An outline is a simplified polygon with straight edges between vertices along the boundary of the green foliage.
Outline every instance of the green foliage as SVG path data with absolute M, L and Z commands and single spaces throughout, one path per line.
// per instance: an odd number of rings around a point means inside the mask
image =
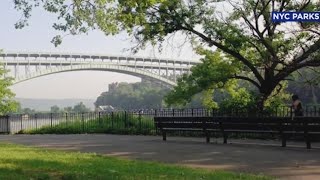
M 161 179 L 190 180 L 202 178 L 203 179 L 208 179 L 231 180 L 235 179 L 248 180 L 267 180 L 272 178 L 260 175 L 252 175 L 241 173 L 235 173 L 220 171 L 211 171 L 164 164 L 155 162 L 147 162 L 135 160 L 129 160 L 122 158 L 117 158 L 108 156 L 104 156 L 90 153 L 66 152 L 9 144 L 3 144 L 2 142 L 0 152 L 0 162 L 1 166 L 0 173 L 0 179 L 20 179 L 53 180 L 99 180 L 103 179 L 118 180 L 124 180 L 129 179 L 133 180 L 148 179 Z
M 13 99 L 15 95 L 11 90 L 10 87 L 12 84 L 13 79 L 9 77 L 6 77 L 7 72 L 2 65 L 1 63 L 0 66 L 0 115 L 1 115 L 14 112 L 18 110 L 19 104 L 18 102 L 17 102 Z M 0 49 L 0 53 L 1 55 L 1 51 Z
M 203 50 L 203 49 L 198 52 L 205 56 L 204 57 L 201 64 L 192 67 L 191 74 L 185 75 L 178 80 L 178 84 L 166 97 L 166 102 L 170 105 L 178 105 L 176 104 L 185 105 L 191 101 L 192 97 L 197 93 L 201 93 L 202 95 L 201 99 L 204 106 L 208 108 L 218 108 L 220 103 L 220 108 L 238 108 L 252 106 L 254 103 L 252 95 L 244 88 L 239 88 L 238 81 L 234 79 L 237 71 L 239 71 L 239 63 L 230 61 L 222 57 L 220 52 L 211 52 L 208 50 Z
M 214 109 L 218 108 L 218 106 L 217 102 L 215 102 L 213 97 L 214 89 L 210 89 L 206 90 L 202 92 L 203 96 L 201 98 L 203 106 L 210 109 Z
M 169 105 L 174 104 L 185 105 L 190 101 L 195 94 L 199 93 L 203 94 L 201 98 L 203 105 L 207 108 L 219 108 L 224 111 L 229 110 L 249 110 L 254 111 L 255 105 L 256 107 L 258 93 L 251 84 L 245 81 L 236 79 L 235 74 L 240 71 L 239 64 L 236 62 L 229 61 L 229 59 L 224 59 L 218 51 L 214 52 L 211 52 L 207 50 L 203 50 L 198 52 L 205 56 L 204 57 L 201 64 L 192 67 L 191 74 L 185 75 L 178 80 L 178 86 L 166 96 L 166 101 Z M 281 82 L 278 88 L 276 88 L 264 105 L 269 110 L 278 108 L 285 105 L 285 103 L 290 99 L 288 94 L 285 91 L 287 84 L 286 82 Z
M 251 94 L 244 88 L 239 88 L 237 89 L 232 89 L 232 91 L 231 93 L 227 93 L 229 94 L 229 98 L 227 98 L 220 103 L 220 109 L 224 111 L 233 110 L 248 110 L 253 109 L 253 108 L 255 105 L 255 97 Z
M 134 83 L 130 84 L 126 83 L 118 83 L 120 84 L 115 83 L 108 87 L 114 87 L 109 89 L 109 91 L 102 93 L 97 99 L 95 103 L 96 107 L 110 105 L 117 109 L 135 109 L 156 108 L 160 108 L 164 106 L 163 102 L 163 98 L 165 94 L 170 90 L 167 88 L 152 84 L 148 82 L 144 82 L 140 83 Z
M 69 107 L 61 108 L 56 105 L 55 105 L 50 108 L 50 112 L 53 113 L 79 113 L 90 112 L 91 110 L 91 109 L 86 107 L 83 102 L 81 102 L 77 104 L 72 108 L 73 107 Z
M 102 114 L 100 119 L 94 116 L 90 119 L 86 119 L 84 120 L 80 117 L 75 118 L 74 119 L 72 115 L 69 120 L 64 120 L 58 124 L 45 126 L 35 129 L 25 130 L 19 133 L 32 134 L 71 134 L 94 133 L 124 134 L 145 135 L 156 135 L 155 129 L 154 122 L 152 118 L 147 116 L 142 116 L 130 114 L 125 115 L 123 112 L 117 112 L 119 113 L 114 112 L 113 115 L 106 115 Z
M 52 106 L 50 109 L 51 113 L 59 113 L 60 112 L 60 108 L 56 105 Z
M 287 91 L 288 83 L 287 81 L 282 81 L 278 86 L 271 94 L 270 98 L 266 101 L 265 105 L 267 109 L 272 110 L 274 111 L 280 107 L 288 106 L 288 104 L 291 104 L 291 95 L 293 94 L 291 94 Z M 288 103 L 289 101 L 290 103 Z
M 83 102 L 80 102 L 80 103 L 74 106 L 73 108 L 73 112 L 77 113 L 90 112 L 91 110 L 84 105 Z M 67 109 L 68 111 L 68 108 Z
M 247 110 L 250 112 L 254 112 L 258 97 L 257 92 L 252 91 L 248 91 L 248 88 L 237 84 L 234 84 L 234 86 L 230 86 L 228 90 L 228 97 L 221 101 L 219 108 L 224 111 L 233 110 Z M 279 87 L 273 91 L 268 99 L 264 104 L 266 112 L 273 113 L 275 114 L 278 110 L 286 106 L 290 99 L 291 99 L 291 95 L 286 90 L 288 83 L 284 81 L 284 82 L 280 83 Z
M 34 114 L 38 112 L 34 109 L 28 108 L 22 108 L 20 103 L 17 103 L 17 107 L 15 111 L 11 113 L 26 114 Z
M 22 110 L 17 112 L 19 113 L 24 114 L 35 114 L 37 111 L 33 109 L 29 108 L 25 108 L 21 109 Z
M 64 112 L 69 113 L 73 112 L 73 108 L 71 107 L 65 107 L 63 110 Z
M 198 93 L 204 93 L 204 101 L 207 106 L 216 106 L 216 104 L 211 101 L 214 88 L 215 89 L 226 88 L 233 84 L 230 78 L 236 73 L 238 69 L 236 65 L 226 59 L 224 59 L 218 51 L 213 53 L 207 50 L 202 50 L 198 52 L 201 53 L 205 56 L 202 60 L 201 59 L 202 63 L 191 68 L 191 74 L 185 74 L 180 78 L 178 80 L 177 85 L 166 97 L 166 103 L 170 105 L 180 104 L 185 105 L 190 102 L 193 96 Z

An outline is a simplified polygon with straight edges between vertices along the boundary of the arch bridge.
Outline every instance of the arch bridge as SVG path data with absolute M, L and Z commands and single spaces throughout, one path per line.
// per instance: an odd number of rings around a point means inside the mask
M 4 67 L 9 70 L 8 76 L 14 77 L 14 84 L 18 83 L 39 77 L 57 73 L 73 71 L 93 70 L 100 71 L 106 71 L 117 72 L 131 75 L 150 80 L 169 86 L 175 86 L 177 78 L 178 77 L 185 73 L 189 73 L 192 66 L 200 63 L 196 61 L 191 61 L 168 59 L 161 59 L 144 57 L 124 56 L 97 55 L 83 54 L 72 54 L 50 53 L 22 53 L 15 52 L 11 53 L 4 53 L 0 54 L 0 59 Z

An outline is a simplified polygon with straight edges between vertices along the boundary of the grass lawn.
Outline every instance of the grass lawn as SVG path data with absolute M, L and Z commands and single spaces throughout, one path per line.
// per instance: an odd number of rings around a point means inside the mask
M 11 144 L 0 143 L 0 180 L 18 180 L 22 179 L 33 180 L 57 179 L 66 180 L 81 179 L 86 180 L 97 179 L 101 180 L 118 179 L 132 180 L 135 179 L 139 180 L 156 179 L 188 179 L 192 180 L 199 179 L 215 179 L 219 180 L 228 179 L 239 179 L 244 180 L 251 179 L 253 180 L 272 179 L 267 177 L 233 173 L 220 171 L 211 171 L 200 169 L 194 169 L 172 165 L 167 165 L 159 163 L 128 160 L 111 157 L 107 157 L 100 155 L 84 153 L 57 151 Z

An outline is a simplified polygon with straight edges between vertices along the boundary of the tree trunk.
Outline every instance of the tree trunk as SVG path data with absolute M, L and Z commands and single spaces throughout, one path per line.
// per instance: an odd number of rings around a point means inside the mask
M 312 96 L 313 104 L 318 104 L 317 99 L 318 99 L 315 92 L 315 88 L 312 84 L 311 88 Z
M 265 94 L 260 94 L 260 98 L 259 96 L 257 100 L 256 108 L 258 112 L 263 112 L 264 108 L 264 104 L 266 100 L 265 96 L 263 95 Z
M 270 80 L 266 80 L 261 84 L 261 88 L 259 90 L 260 93 L 257 99 L 256 105 L 256 109 L 258 113 L 259 114 L 263 113 L 264 109 L 264 106 L 266 101 L 272 93 L 278 84 L 279 83 Z

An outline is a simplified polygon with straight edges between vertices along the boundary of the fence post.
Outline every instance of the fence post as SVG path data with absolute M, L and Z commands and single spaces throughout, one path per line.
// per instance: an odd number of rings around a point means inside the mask
M 311 149 L 311 143 L 308 131 L 309 131 L 308 126 L 308 122 L 305 122 L 303 123 L 304 127 L 304 137 L 306 144 L 307 149 Z
M 112 110 L 111 115 L 111 124 L 113 130 L 114 122 L 113 124 L 114 118 L 114 112 Z
M 9 119 L 9 115 L 6 115 L 7 127 L 7 133 L 10 134 L 10 128 Z
M 50 113 L 50 123 L 51 121 L 50 125 L 51 123 L 51 129 L 53 126 L 53 113 Z
M 100 127 L 102 123 L 101 120 L 101 112 L 99 110 L 98 115 L 98 119 Z
M 22 131 L 23 127 L 23 122 L 22 121 L 23 117 L 22 113 L 20 119 L 21 120 L 21 124 L 20 131 Z
M 37 120 L 37 114 L 35 114 L 35 121 L 36 129 L 38 129 L 38 126 L 37 123 L 38 125 Z
M 141 134 L 142 129 L 142 125 L 141 114 L 141 110 L 139 110 L 139 129 Z
M 85 130 L 84 125 L 84 112 L 82 112 L 82 129 L 83 133 L 85 131 L 84 128 Z
M 126 129 L 128 125 L 127 122 L 127 111 L 124 111 L 125 121 L 125 127 Z
M 66 128 L 68 125 L 68 115 L 67 111 L 65 115 L 66 119 Z

